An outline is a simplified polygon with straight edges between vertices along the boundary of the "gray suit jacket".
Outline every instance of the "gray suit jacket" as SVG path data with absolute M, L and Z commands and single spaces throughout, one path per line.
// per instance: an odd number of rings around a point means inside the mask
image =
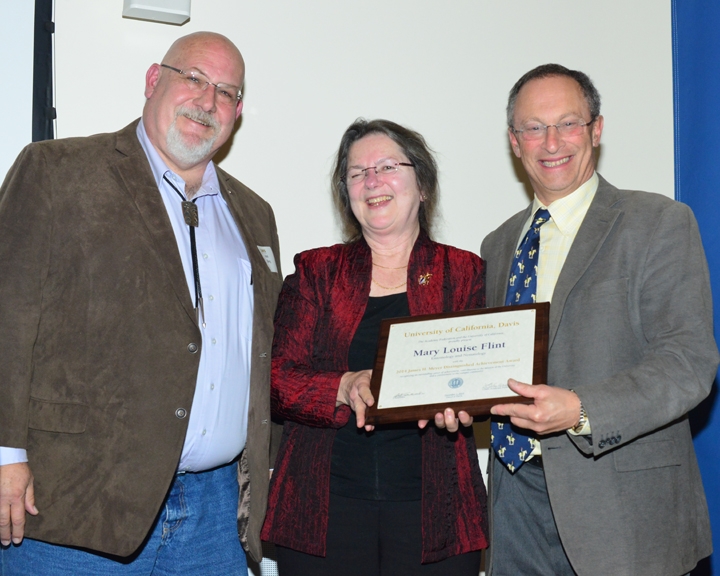
M 617 189 L 601 178 L 599 188 L 568 255 L 553 294 L 550 313 L 549 385 L 575 389 L 587 411 L 592 429 L 592 437 L 576 437 L 563 433 L 541 438 L 547 487 L 559 534 L 572 565 L 579 574 L 647 575 L 652 576 L 685 574 L 712 551 L 708 511 L 686 414 L 709 394 L 719 361 L 712 331 L 712 305 L 707 266 L 695 219 L 688 207 L 660 195 Z M 514 251 L 531 207 L 505 222 L 483 241 L 481 252 L 487 263 L 487 306 L 503 306 Z
M 161 506 L 178 464 L 189 419 L 176 417 L 177 408 L 191 409 L 200 353 L 189 344 L 201 345 L 201 337 L 171 225 L 147 160 L 135 134 L 136 122 L 116 133 L 38 143 L 27 146 L 8 173 L 0 194 L 0 445 L 26 448 L 34 476 L 39 517 L 29 517 L 25 533 L 32 538 L 125 556 L 139 548 Z M 239 465 L 241 539 L 253 557 L 261 558 L 259 534 L 266 507 L 270 443 L 269 373 L 274 311 L 283 276 L 270 270 L 256 246 L 270 246 L 279 263 L 279 248 L 272 208 L 245 186 L 218 168 L 221 191 L 235 219 L 252 262 L 254 309 L 248 441 Z

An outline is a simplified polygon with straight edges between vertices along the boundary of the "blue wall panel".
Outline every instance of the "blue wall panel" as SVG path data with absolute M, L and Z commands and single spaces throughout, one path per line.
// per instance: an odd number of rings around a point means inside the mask
M 713 290 L 715 334 L 716 340 L 720 341 L 720 32 L 720 3 L 697 0 L 673 0 L 673 62 L 674 78 L 676 198 L 691 206 L 698 220 L 709 265 Z M 694 571 L 693 575 L 720 574 L 720 404 L 717 380 L 711 396 L 692 413 L 691 418 L 695 435 L 695 444 L 710 509 L 713 532 L 714 553 L 710 560 Z

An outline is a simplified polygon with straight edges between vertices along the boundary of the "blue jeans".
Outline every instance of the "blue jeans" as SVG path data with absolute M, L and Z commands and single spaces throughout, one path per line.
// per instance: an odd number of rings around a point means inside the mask
M 207 472 L 177 474 L 150 534 L 139 551 L 130 558 L 111 557 L 74 548 L 54 545 L 27 538 L 18 546 L 1 547 L 0 552 L 0 576 L 168 576 L 172 575 L 215 576 L 248 576 L 246 557 L 238 538 L 237 525 L 238 487 L 236 462 Z

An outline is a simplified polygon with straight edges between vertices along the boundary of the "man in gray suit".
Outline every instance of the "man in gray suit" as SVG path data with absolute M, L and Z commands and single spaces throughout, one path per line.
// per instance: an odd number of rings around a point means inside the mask
M 708 513 L 687 415 L 710 391 L 719 360 L 712 332 L 711 298 L 707 266 L 695 219 L 688 207 L 656 194 L 616 189 L 595 172 L 594 147 L 598 147 L 603 127 L 598 94 L 587 75 L 550 63 L 524 74 L 511 91 L 507 110 L 510 142 L 514 153 L 521 160 L 536 193 L 532 204 L 486 237 L 481 252 L 487 263 L 487 305 L 496 306 L 525 301 L 551 301 L 548 384 L 533 386 L 511 380 L 508 387 L 532 403 L 493 406 L 493 446 L 491 468 L 491 550 L 489 571 L 492 576 L 596 574 L 670 576 L 685 574 L 712 551 Z M 518 288 L 517 267 L 525 269 L 521 284 L 533 288 L 531 295 Z
M 147 69 L 143 117 L 116 133 L 31 144 L 21 153 L 0 190 L 0 564 L 3 575 L 248 574 L 245 551 L 257 560 L 262 556 L 259 535 L 266 507 L 270 460 L 269 377 L 274 308 L 282 281 L 274 216 L 270 205 L 211 161 L 231 135 L 242 110 L 243 59 L 235 45 L 222 35 L 204 32 L 177 39 L 161 62 Z

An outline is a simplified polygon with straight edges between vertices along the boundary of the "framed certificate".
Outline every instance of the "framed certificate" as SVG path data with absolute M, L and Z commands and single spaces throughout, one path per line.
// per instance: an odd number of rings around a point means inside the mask
M 532 384 L 545 383 L 547 378 L 549 303 L 540 303 L 384 320 L 381 325 L 377 354 L 370 387 L 376 403 L 367 410 L 367 424 L 378 424 L 434 418 L 436 413 L 448 407 L 475 415 L 489 414 L 492 405 L 509 402 L 528 403 L 532 401 L 513 394 L 506 385 L 509 378 Z

